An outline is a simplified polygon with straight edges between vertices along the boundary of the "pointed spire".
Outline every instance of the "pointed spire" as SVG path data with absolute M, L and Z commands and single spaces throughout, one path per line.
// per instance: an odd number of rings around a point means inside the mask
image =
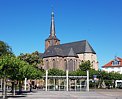
M 52 10 L 51 17 L 51 21 L 50 32 L 50 36 L 54 37 L 55 35 L 55 27 L 54 16 L 54 12 Z
M 55 29 L 54 16 L 54 12 L 52 10 L 51 16 L 51 20 L 50 33 L 49 37 L 45 40 L 45 49 L 46 49 L 50 46 L 59 45 L 60 44 L 60 40 L 56 37 Z

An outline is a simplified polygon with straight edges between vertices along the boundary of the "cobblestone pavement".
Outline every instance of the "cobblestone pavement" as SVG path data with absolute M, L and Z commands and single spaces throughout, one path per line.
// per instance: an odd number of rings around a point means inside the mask
M 82 91 L 75 91 L 77 92 L 73 91 L 68 91 L 70 92 L 62 91 L 46 91 L 48 92 L 44 91 L 36 91 L 29 93 L 21 95 L 18 95 L 14 97 L 9 96 L 8 99 L 122 99 L 122 89 L 120 90 L 113 89 L 115 90 L 108 89 L 105 89 L 103 90 L 90 90 L 90 92 Z

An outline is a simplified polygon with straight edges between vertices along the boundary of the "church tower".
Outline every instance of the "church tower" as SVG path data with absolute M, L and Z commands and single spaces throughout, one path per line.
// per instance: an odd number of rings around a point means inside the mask
M 52 12 L 51 15 L 51 20 L 50 33 L 49 37 L 45 40 L 45 51 L 48 47 L 52 46 L 61 44 L 60 43 L 60 41 L 56 36 L 55 27 L 54 16 L 54 12 Z

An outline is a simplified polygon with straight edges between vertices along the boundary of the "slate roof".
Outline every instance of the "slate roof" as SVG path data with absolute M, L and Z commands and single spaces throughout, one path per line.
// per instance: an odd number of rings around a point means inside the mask
M 66 57 L 64 56 L 73 57 L 71 56 L 75 57 L 78 57 L 77 54 L 84 53 L 92 53 L 96 54 L 96 53 L 93 49 L 88 42 L 89 41 L 84 40 L 82 41 L 80 41 L 68 43 L 58 45 L 52 46 L 51 46 L 46 50 L 42 56 L 43 58 L 50 57 L 59 56 Z

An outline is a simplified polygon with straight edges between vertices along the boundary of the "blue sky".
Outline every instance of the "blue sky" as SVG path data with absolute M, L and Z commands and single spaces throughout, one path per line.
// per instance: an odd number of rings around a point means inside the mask
M 21 53 L 30 53 L 35 51 L 44 52 L 44 43 L 45 39 L 49 36 L 52 6 L 55 14 L 56 35 L 61 41 L 61 43 L 65 43 L 70 42 L 82 40 L 88 40 L 96 52 L 97 54 L 100 67 L 109 61 L 114 58 L 115 55 L 121 57 L 122 57 L 122 4 L 122 0 L 0 0 L 0 40 L 4 41 L 9 44 L 12 48 L 14 53 L 18 55 Z

